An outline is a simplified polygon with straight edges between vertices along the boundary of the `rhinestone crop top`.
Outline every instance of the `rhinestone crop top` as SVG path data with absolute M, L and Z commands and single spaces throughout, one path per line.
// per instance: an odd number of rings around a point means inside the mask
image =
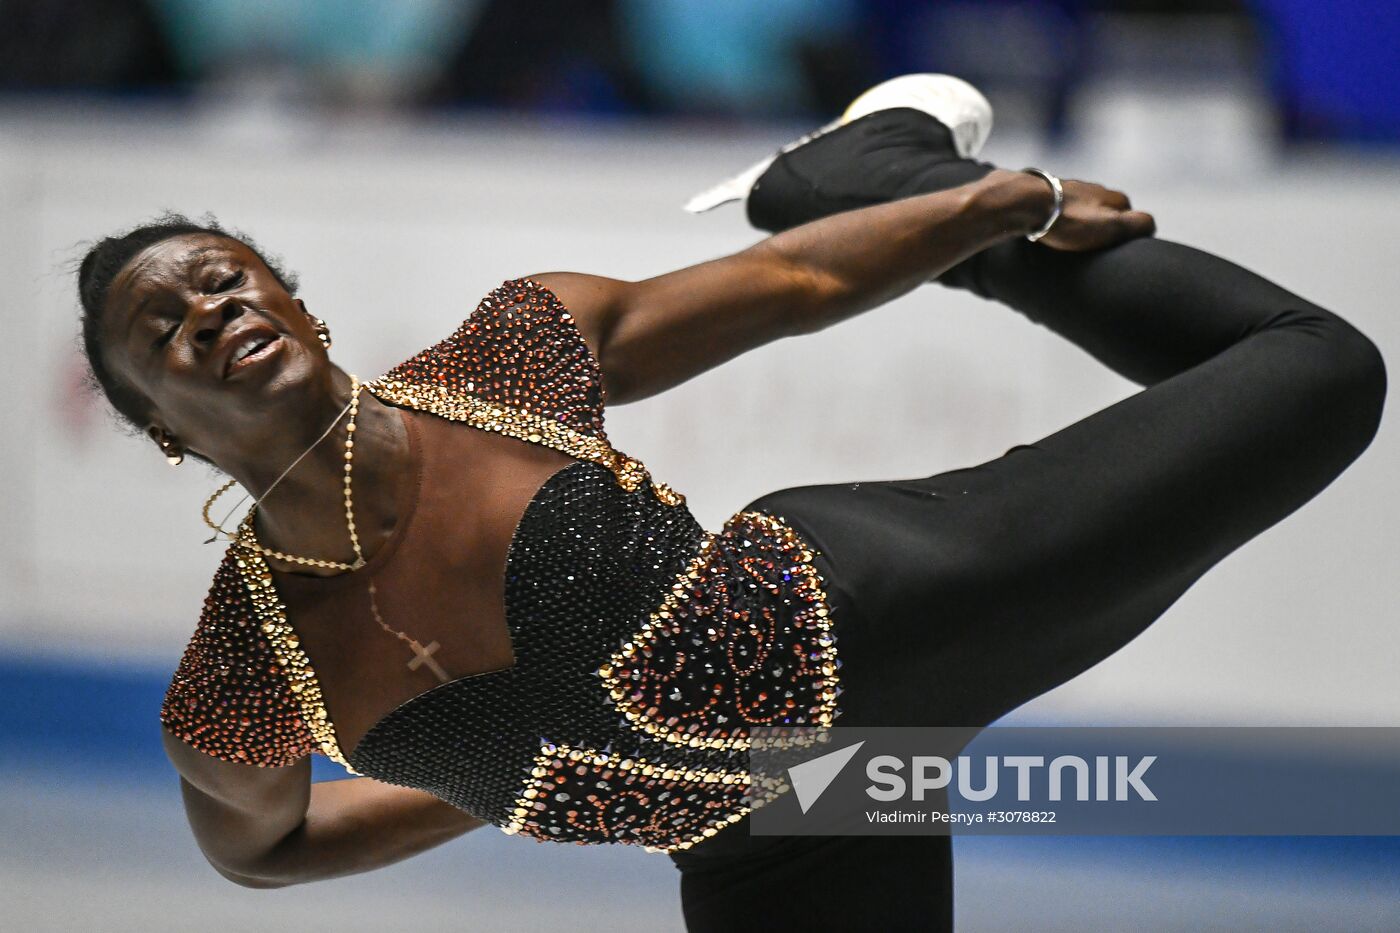
M 192 747 L 224 760 L 279 767 L 318 751 L 355 773 L 428 792 L 508 832 L 548 841 L 637 844 L 660 852 L 688 848 L 748 813 L 747 728 L 762 725 L 827 725 L 838 715 L 838 662 L 829 604 L 811 547 L 779 516 L 757 511 L 737 512 L 716 532 L 703 531 L 679 494 L 652 479 L 643 464 L 613 448 L 604 430 L 602 371 L 566 309 L 550 290 L 530 280 L 513 280 L 492 291 L 454 334 L 366 385 L 381 400 L 563 451 L 576 459 L 537 489 L 515 530 L 506 559 L 505 609 L 516 664 L 507 669 L 450 680 L 399 705 L 371 728 L 347 759 L 342 753 L 312 667 L 260 554 L 234 543 L 217 571 L 200 620 L 167 691 L 160 720 Z

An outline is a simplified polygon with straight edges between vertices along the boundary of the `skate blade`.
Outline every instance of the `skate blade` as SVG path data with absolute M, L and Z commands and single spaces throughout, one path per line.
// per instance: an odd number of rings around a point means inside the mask
M 763 159 L 741 172 L 693 196 L 683 206 L 684 210 L 691 213 L 702 213 L 724 204 L 744 199 L 758 179 L 777 158 L 841 126 L 847 120 L 843 116 L 785 145 L 775 153 Z
M 706 212 L 724 204 L 745 199 L 758 179 L 778 157 L 820 137 L 838 127 L 868 114 L 892 107 L 909 107 L 927 113 L 949 128 L 953 136 L 955 150 L 962 158 L 973 158 L 979 153 L 991 130 L 993 117 L 991 105 L 978 89 L 969 83 L 954 76 L 934 73 L 904 75 L 881 83 L 860 94 L 839 118 L 787 144 L 775 153 L 741 172 L 695 195 L 683 205 L 683 209 L 694 214 Z

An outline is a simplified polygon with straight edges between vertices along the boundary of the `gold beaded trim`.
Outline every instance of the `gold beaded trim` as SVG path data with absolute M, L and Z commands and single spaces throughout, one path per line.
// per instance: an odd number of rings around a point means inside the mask
M 288 621 L 269 569 L 262 554 L 237 542 L 232 546 L 237 556 L 236 564 L 238 572 L 252 599 L 255 619 L 269 642 L 277 660 L 287 677 L 289 687 L 301 708 L 304 721 L 326 757 L 356 774 L 341 753 L 334 726 L 326 709 L 319 683 L 309 659 L 300 646 L 299 638 Z
M 618 755 L 610 755 L 600 751 L 546 743 L 541 747 L 521 794 L 516 800 L 511 821 L 501 828 L 506 834 L 520 833 L 533 811 L 534 798 L 540 795 L 540 782 L 547 776 L 549 761 L 557 759 L 601 768 L 631 771 L 656 780 L 708 784 L 740 785 L 749 786 L 751 779 L 749 773 L 718 770 L 672 768 L 638 757 L 631 758 Z M 648 852 L 668 852 L 686 849 L 718 833 L 720 829 L 743 818 L 750 810 L 743 805 L 712 823 L 690 838 L 670 847 L 642 846 Z
M 751 744 L 745 735 L 705 737 L 673 730 L 638 706 L 624 702 L 627 692 L 616 670 L 651 650 L 657 639 L 657 630 L 667 628 L 667 621 L 678 611 L 690 581 L 698 578 L 714 545 L 716 534 L 708 531 L 700 550 L 676 578 L 661 605 L 632 637 L 596 672 L 601 678 L 610 698 L 632 728 L 670 743 L 700 748 L 747 750 Z M 836 671 L 836 648 L 826 596 L 819 573 L 812 563 L 813 554 L 792 528 L 780 519 L 762 512 L 739 512 L 730 521 L 751 520 L 783 539 L 786 546 L 798 551 L 800 570 L 817 599 L 815 613 L 819 632 L 820 668 L 825 684 L 819 695 L 821 702 L 813 719 L 816 726 L 829 727 L 835 718 L 838 675 Z
M 651 477 L 642 462 L 619 451 L 604 439 L 587 435 L 523 409 L 490 403 L 464 392 L 454 391 L 446 386 L 417 383 L 381 377 L 366 383 L 366 388 L 385 401 L 409 406 L 435 415 L 559 450 L 577 458 L 599 463 L 613 472 L 622 488 L 630 492 L 638 488 Z M 683 504 L 686 498 L 666 484 L 652 481 L 652 488 L 657 498 L 665 504 L 675 506 Z

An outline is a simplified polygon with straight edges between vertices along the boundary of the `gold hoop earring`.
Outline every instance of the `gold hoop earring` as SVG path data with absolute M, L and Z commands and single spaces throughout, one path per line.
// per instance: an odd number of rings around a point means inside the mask
M 166 444 L 162 444 L 162 450 L 164 453 L 168 464 L 172 467 L 178 467 L 183 462 L 184 456 L 184 452 L 173 445 Z

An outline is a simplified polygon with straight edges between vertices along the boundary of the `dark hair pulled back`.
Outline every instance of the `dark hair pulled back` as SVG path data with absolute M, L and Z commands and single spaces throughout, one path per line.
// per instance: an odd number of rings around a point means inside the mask
M 182 214 L 167 212 L 154 220 L 100 240 L 89 249 L 79 264 L 77 289 L 82 310 L 82 342 L 95 390 L 100 390 L 120 416 L 134 427 L 141 428 L 148 414 L 148 400 L 134 387 L 115 377 L 103 358 L 101 342 L 101 326 L 109 289 L 117 274 L 137 255 L 152 245 L 176 236 L 199 234 L 212 234 L 239 241 L 255 252 L 289 294 L 296 294 L 297 279 L 266 254 L 247 235 L 226 229 L 213 217 L 207 215 L 197 222 Z

